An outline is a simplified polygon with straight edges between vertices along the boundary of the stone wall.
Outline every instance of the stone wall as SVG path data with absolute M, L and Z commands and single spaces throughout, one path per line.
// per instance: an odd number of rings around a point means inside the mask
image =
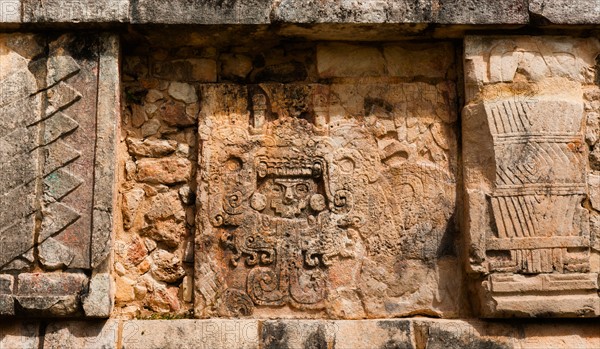
M 325 311 L 298 317 L 364 318 L 418 314 L 457 317 L 461 311 L 461 275 L 457 249 L 458 220 L 456 210 L 458 171 L 456 64 L 458 53 L 452 41 L 432 44 L 387 42 L 364 45 L 342 43 L 274 42 L 269 44 L 223 48 L 207 47 L 152 47 L 140 52 L 125 52 L 123 76 L 123 151 L 130 155 L 124 158 L 124 182 L 121 187 L 122 197 L 123 229 L 118 231 L 116 240 L 117 306 L 126 314 L 143 317 L 165 312 L 183 316 L 189 309 L 192 295 L 193 263 L 194 233 L 201 244 L 219 245 L 220 232 L 207 231 L 203 215 L 212 213 L 203 208 L 204 197 L 193 205 L 198 183 L 210 184 L 197 172 L 198 148 L 197 138 L 198 124 L 202 147 L 210 147 L 204 138 L 221 128 L 226 133 L 237 132 L 234 123 L 258 123 L 258 112 L 267 124 L 275 119 L 296 118 L 313 123 L 333 142 L 364 142 L 337 150 L 343 166 L 358 167 L 352 180 L 352 168 L 345 169 L 346 186 L 357 186 L 361 176 L 369 176 L 369 185 L 351 190 L 369 192 L 367 200 L 378 200 L 377 215 L 385 216 L 390 226 L 385 228 L 368 219 L 368 202 L 357 204 L 352 217 L 335 219 L 358 219 L 364 227 L 357 227 L 344 251 L 331 252 L 331 258 L 341 261 L 339 273 L 348 268 L 357 270 L 317 307 Z M 219 248 L 205 260 L 206 251 L 197 246 L 197 299 L 218 291 L 219 275 L 211 281 L 210 260 L 228 265 L 217 256 L 223 250 Z M 206 305 L 196 302 L 197 316 L 206 317 L 215 312 L 223 316 L 231 313 L 224 309 L 205 309 Z M 369 128 L 368 136 L 357 134 L 342 139 L 335 129 L 349 132 L 356 127 Z M 403 188 L 402 195 L 379 195 L 380 190 L 392 193 L 394 188 Z M 197 209 L 199 226 L 205 225 L 204 231 L 196 228 L 194 218 Z M 216 167 L 231 166 L 216 158 Z M 362 154 L 362 147 L 371 147 L 368 154 Z M 361 289 L 367 283 L 381 284 Z M 397 274 L 398 269 L 411 272 Z
M 472 348 L 600 348 L 600 30 L 600 5 L 593 1 L 389 1 L 363 2 L 259 1 L 193 2 L 122 1 L 78 2 L 0 0 L 0 45 L 0 348 Z

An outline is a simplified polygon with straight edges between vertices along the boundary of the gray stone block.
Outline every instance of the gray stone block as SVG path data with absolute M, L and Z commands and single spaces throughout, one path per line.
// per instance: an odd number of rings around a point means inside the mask
M 393 0 L 358 2 L 340 2 L 311 0 L 306 1 L 283 0 L 275 5 L 272 16 L 273 22 L 294 23 L 432 23 L 455 24 L 523 24 L 528 22 L 527 1 L 523 0 L 504 0 L 496 1 L 474 0 L 439 0 L 397 1 Z
M 0 24 L 11 23 L 21 23 L 21 0 L 0 0 Z
M 23 9 L 23 22 L 64 23 L 80 23 L 84 22 L 93 23 L 118 22 L 129 22 L 129 0 L 95 0 L 91 1 L 81 0 L 47 0 L 43 1 L 35 0 L 21 0 Z
M 209 349 L 255 349 L 259 348 L 259 340 L 258 336 L 259 322 L 255 320 L 234 320 L 212 319 L 210 320 L 157 320 L 125 321 L 122 326 L 122 349 L 129 349 L 141 348 L 148 349 L 188 348 Z
M 338 348 L 342 349 L 349 348 L 415 348 L 414 338 L 411 321 L 405 320 L 360 320 L 338 321 L 301 320 L 297 321 L 291 320 L 279 320 L 275 321 L 265 321 L 261 327 L 261 347 L 266 349 L 289 348 Z
M 527 0 L 496 0 L 492 1 L 484 0 L 438 0 L 433 13 L 431 22 L 443 24 L 469 24 L 473 25 L 482 24 L 528 24 L 529 18 Z
M 43 348 L 70 348 L 93 349 L 110 349 L 117 348 L 119 320 L 109 320 L 107 321 L 101 321 L 79 322 L 72 321 L 64 322 L 52 322 L 46 328 L 43 344 Z
M 536 24 L 600 24 L 600 1 L 596 0 L 530 0 L 529 5 L 529 10 L 532 17 L 532 22 Z
M 36 321 L 19 322 L 3 321 L 0 324 L 0 348 L 4 349 L 23 348 L 39 348 L 39 323 Z
M 8 315 L 15 311 L 47 316 L 73 316 L 83 314 L 81 298 L 87 294 L 86 312 L 95 317 L 107 317 L 110 313 L 110 278 L 94 280 L 88 289 L 89 275 L 108 273 L 106 260 L 110 252 L 113 227 L 112 213 L 115 202 L 116 136 L 119 111 L 118 37 L 110 34 L 84 33 L 50 37 L 43 34 L 1 34 L 0 38 L 7 53 L 0 61 L 0 69 L 3 73 L 0 82 L 0 235 L 0 268 L 2 272 L 21 270 L 34 263 L 42 268 L 37 274 L 18 274 L 18 289 L 13 296 L 5 291 L 1 301 L 1 312 Z M 60 3 L 54 1 L 32 2 L 28 6 L 44 4 L 44 10 L 50 11 Z M 77 21 L 69 17 L 39 17 L 44 21 Z M 14 309 L 14 300 L 20 305 Z M 75 273 L 73 269 L 87 271 Z
M 272 0 L 239 0 L 219 1 L 215 0 L 201 1 L 196 1 L 178 0 L 165 2 L 160 0 L 138 0 L 131 3 L 131 15 L 130 19 L 131 23 L 153 23 L 176 24 L 266 24 L 270 23 L 270 15 Z

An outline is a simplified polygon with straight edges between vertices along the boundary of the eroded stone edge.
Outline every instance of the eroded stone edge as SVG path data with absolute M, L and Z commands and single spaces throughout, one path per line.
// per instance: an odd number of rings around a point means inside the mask
M 93 274 L 90 281 L 89 295 L 83 299 L 83 305 L 86 315 L 92 317 L 109 317 L 114 303 L 114 289 L 110 275 L 109 263 L 114 233 L 113 211 L 116 206 L 117 190 L 116 161 L 116 137 L 118 130 L 120 103 L 119 93 L 120 89 L 119 66 L 119 36 L 114 34 L 103 34 L 100 39 L 100 56 L 99 61 L 96 150 L 94 168 L 94 198 L 92 220 L 91 263 Z

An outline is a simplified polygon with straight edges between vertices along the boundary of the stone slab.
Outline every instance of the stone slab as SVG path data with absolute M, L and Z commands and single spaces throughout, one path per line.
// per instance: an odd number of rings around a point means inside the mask
M 452 82 L 426 83 L 398 83 L 391 79 L 357 83 L 346 76 L 343 82 L 330 85 L 280 84 L 261 84 L 259 89 L 233 84 L 202 86 L 201 96 L 204 119 L 199 128 L 201 166 L 198 172 L 198 201 L 204 203 L 197 212 L 197 225 L 203 229 L 196 237 L 195 301 L 196 317 L 283 317 L 348 319 L 393 317 L 414 314 L 437 314 L 450 317 L 458 312 L 460 269 L 453 247 L 455 195 L 456 140 L 453 128 L 457 119 L 453 111 L 454 89 Z M 346 51 L 333 49 L 328 52 L 340 63 Z
M 597 278 L 599 268 L 591 249 L 590 218 L 597 218 L 597 212 L 584 204 L 590 193 L 588 184 L 589 160 L 585 147 L 585 135 L 584 90 L 595 88 L 593 69 L 600 47 L 598 40 L 561 37 L 468 37 L 465 41 L 465 78 L 467 99 L 462 118 L 465 192 L 465 218 L 462 229 L 467 233 L 465 248 L 468 254 L 470 273 L 480 276 L 477 311 L 484 317 L 600 317 Z
M 266 24 L 270 23 L 271 0 L 248 0 L 218 1 L 195 1 L 177 0 L 168 2 L 153 0 L 139 0 L 131 3 L 130 15 L 130 22 L 135 24 L 144 23 L 187 24 Z
M 312 321 L 275 320 L 262 322 L 261 335 L 262 348 L 267 349 L 287 348 L 291 349 L 316 348 L 415 348 L 413 328 L 410 320 L 359 320 L 337 321 Z
M 0 23 L 20 23 L 21 19 L 22 7 L 21 0 L 0 0 Z
M 129 22 L 129 0 L 96 0 L 92 1 L 70 0 L 46 0 L 42 2 L 35 0 L 22 0 L 23 23 L 99 23 L 122 22 Z
M 444 79 L 451 76 L 455 57 L 454 47 L 450 43 L 430 44 L 387 44 L 380 47 L 373 45 L 362 45 L 343 43 L 325 43 L 317 46 L 317 70 L 320 78 L 369 77 L 379 77 L 383 76 L 409 78 Z
M 407 24 L 428 23 L 455 24 L 526 24 L 529 20 L 527 2 L 523 0 L 505 0 L 492 2 L 480 0 L 455 0 L 447 1 L 421 0 L 416 2 L 387 0 L 363 2 L 342 2 L 253 0 L 249 1 L 236 0 L 227 2 L 210 1 L 204 2 L 193 2 L 182 0 L 171 1 L 167 3 L 159 0 L 104 0 L 100 1 L 82 0 L 71 0 L 65 1 L 53 0 L 41 2 L 34 0 L 2 0 L 1 4 L 6 5 L 0 17 L 3 23 L 19 23 L 23 14 L 22 23 L 117 23 L 196 24 L 266 24 L 277 23 L 300 24 L 331 23 L 364 24 L 403 23 Z
M 349 24 L 415 24 L 430 23 L 437 24 L 482 25 L 495 24 L 502 25 L 534 23 L 539 25 L 552 24 L 596 24 L 600 22 L 600 8 L 597 0 L 583 0 L 575 2 L 564 0 L 505 0 L 491 2 L 483 0 L 420 0 L 415 2 L 386 0 L 363 2 L 324 2 L 312 0 L 304 1 L 285 0 L 281 1 L 263 0 L 219 2 L 193 2 L 178 0 L 167 3 L 157 0 L 104 0 L 100 1 L 82 0 L 71 0 L 65 1 L 53 0 L 41 2 L 34 0 L 0 0 L 0 23 L 104 23 L 209 24 L 269 24 L 274 23 L 297 24 L 321 24 L 326 23 Z
M 39 348 L 40 342 L 39 322 L 35 321 L 15 322 L 17 321 L 4 321 L 0 323 L 0 348 L 12 349 L 13 348 Z
M 41 2 L 34 0 L 0 0 L 0 23 L 110 23 L 203 24 L 269 24 L 273 23 L 298 24 L 322 24 L 326 23 L 349 24 L 414 24 L 431 23 L 435 24 L 484 25 L 494 24 L 503 25 L 532 23 L 538 25 L 556 24 L 585 25 L 600 23 L 600 6 L 596 0 L 582 0 L 575 2 L 568 0 L 505 0 L 491 2 L 483 0 L 420 0 L 415 2 L 386 0 L 363 2 L 322 2 L 313 0 L 303 1 L 284 0 L 280 1 L 264 0 L 217 2 L 191 2 L 183 0 L 172 1 L 167 4 L 158 0 L 104 0 L 100 1 L 80 0 L 59 1 L 55 0 Z
M 109 320 L 107 321 L 90 321 L 86 322 L 68 321 L 58 321 L 49 323 L 45 330 L 43 342 L 43 348 L 70 348 L 93 349 L 116 349 L 118 340 L 120 323 L 119 320 Z
M 595 321 L 563 321 L 550 324 L 544 321 L 506 321 L 450 320 L 415 318 L 411 319 L 340 321 L 260 320 L 256 321 L 230 320 L 189 320 L 185 319 L 153 320 L 66 321 L 49 323 L 45 327 L 44 343 L 40 343 L 40 323 L 20 321 L 0 324 L 0 347 L 5 348 L 45 348 L 196 348 L 200 349 L 275 348 L 319 348 L 340 349 L 397 348 L 458 349 L 462 348 L 527 349 L 552 348 L 562 349 L 581 348 L 594 349 L 600 347 L 600 334 Z
M 123 332 L 121 345 L 123 349 L 167 349 L 171 348 L 226 349 L 259 349 L 259 322 L 252 320 L 225 320 L 213 319 L 211 320 L 150 320 L 124 321 L 123 326 Z
M 119 111 L 118 36 L 95 33 L 67 34 L 53 36 L 42 34 L 0 34 L 0 46 L 5 53 L 0 61 L 0 122 L 2 129 L 0 136 L 0 171 L 4 180 L 0 185 L 0 238 L 2 242 L 0 252 L 0 273 L 19 271 L 18 280 L 25 278 L 34 264 L 43 272 L 39 274 L 40 281 L 46 277 L 66 280 L 75 275 L 84 276 L 81 282 L 87 292 L 88 277 L 77 272 L 85 270 L 91 273 L 107 272 L 106 261 L 110 251 L 112 232 L 112 211 L 115 204 L 115 140 Z M 66 316 L 82 314 L 80 299 L 86 292 L 81 288 L 60 294 L 51 294 L 38 287 L 39 293 L 24 294 L 21 286 L 15 296 L 22 309 L 45 312 L 49 315 Z M 111 309 L 107 308 L 102 313 L 94 309 L 95 316 L 108 316 Z M 95 303 L 108 304 L 109 293 L 100 295 L 108 301 Z M 53 298 L 59 306 L 52 306 Z
M 469 1 L 464 0 L 436 1 L 423 0 L 419 1 L 395 1 L 391 0 L 364 2 L 332 2 L 283 0 L 275 4 L 272 17 L 274 22 L 291 23 L 433 23 L 456 24 L 523 24 L 528 22 L 527 2 L 523 0 L 505 0 L 492 2 L 483 0 Z
M 596 24 L 600 23 L 600 2 L 596 0 L 581 0 L 577 1 L 563 0 L 529 0 L 529 9 L 531 17 L 531 21 L 536 24 Z

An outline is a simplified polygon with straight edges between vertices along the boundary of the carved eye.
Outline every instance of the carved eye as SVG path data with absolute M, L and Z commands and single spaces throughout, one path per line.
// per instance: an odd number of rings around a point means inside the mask
M 308 186 L 306 184 L 302 183 L 296 186 L 296 189 L 297 193 L 302 194 L 306 194 L 308 191 Z
M 280 193 L 281 191 L 281 187 L 278 185 L 273 185 L 271 191 L 272 189 L 272 192 L 276 193 Z

